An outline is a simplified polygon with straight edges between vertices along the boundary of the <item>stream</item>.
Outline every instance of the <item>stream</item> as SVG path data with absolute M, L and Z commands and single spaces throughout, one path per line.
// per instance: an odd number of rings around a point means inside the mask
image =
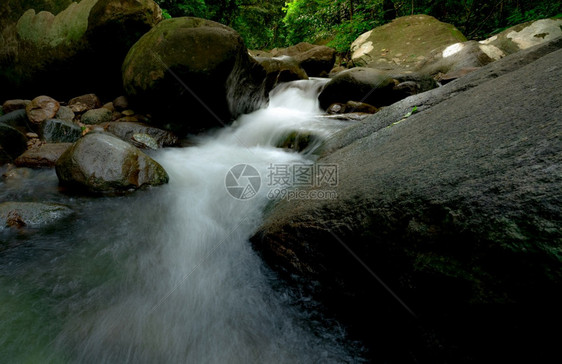
M 321 306 L 295 288 L 289 287 L 270 270 L 253 250 L 248 240 L 261 223 L 264 209 L 271 202 L 267 177 L 273 166 L 307 165 L 313 163 L 315 143 L 301 153 L 274 147 L 278 141 L 292 131 L 311 132 L 324 139 L 344 127 L 346 122 L 320 119 L 317 95 L 323 80 L 309 80 L 283 84 L 273 91 L 268 107 L 240 117 L 230 126 L 196 137 L 194 145 L 186 148 L 168 148 L 149 153 L 168 171 L 170 183 L 119 197 L 91 197 L 61 194 L 54 170 L 27 170 L 15 177 L 0 182 L 0 201 L 35 201 L 63 203 L 75 211 L 74 217 L 38 231 L 0 230 L 0 243 L 9 242 L 13 247 L 0 253 L 0 360 L 9 363 L 320 363 L 363 362 L 361 345 L 349 339 L 340 324 L 322 315 Z M 233 183 L 253 187 L 248 190 L 231 188 Z

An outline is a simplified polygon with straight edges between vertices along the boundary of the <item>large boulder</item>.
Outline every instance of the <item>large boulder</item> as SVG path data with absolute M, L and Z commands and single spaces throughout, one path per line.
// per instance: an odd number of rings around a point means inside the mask
M 389 23 L 374 29 L 359 36 L 351 45 L 352 60 L 355 65 L 385 70 L 400 70 L 405 71 L 417 69 L 425 61 L 429 58 L 435 49 L 467 40 L 453 25 L 441 22 L 429 15 L 413 15 L 398 18 Z
M 331 197 L 322 199 L 283 200 L 268 209 L 266 220 L 252 240 L 255 247 L 272 266 L 303 282 L 321 282 L 310 287 L 324 302 L 348 322 L 372 349 L 376 360 L 392 363 L 413 362 L 461 362 L 546 361 L 556 353 L 558 340 L 543 325 L 562 325 L 562 257 L 560 253 L 562 238 L 562 154 L 560 104 L 562 97 L 562 37 L 553 42 L 508 56 L 443 87 L 408 98 L 382 110 L 368 119 L 345 130 L 329 141 L 316 165 L 336 168 L 331 184 L 316 185 L 300 191 L 301 195 Z
M 296 60 L 300 67 L 304 69 L 309 77 L 326 77 L 332 69 L 335 63 L 336 53 L 335 49 L 326 46 L 310 44 L 311 43 L 302 42 L 288 48 L 274 49 L 269 53 L 274 57 L 285 56 L 293 57 Z
M 326 110 L 332 103 L 346 103 L 350 101 L 364 102 L 378 107 L 388 105 L 396 101 L 395 96 L 392 91 L 395 85 L 394 80 L 385 73 L 374 69 L 361 67 L 355 68 L 343 71 L 334 76 L 323 88 L 319 96 L 320 106 Z
M 202 19 L 185 17 L 164 20 L 141 38 L 130 50 L 123 64 L 123 83 L 130 102 L 136 110 L 146 111 L 163 124 L 180 132 L 195 132 L 208 128 L 227 124 L 239 114 L 251 111 L 257 107 L 253 100 L 263 101 L 264 93 L 262 84 L 266 73 L 249 55 L 242 39 L 233 29 L 215 22 Z
M 7 24 L 0 37 L 0 82 L 3 86 L 0 92 L 0 99 L 8 97 L 7 92 L 13 95 L 32 96 L 39 94 L 48 94 L 61 99 L 93 90 L 101 95 L 113 95 L 121 89 L 120 68 L 127 51 L 135 41 L 161 19 L 161 9 L 151 0 L 133 0 L 129 1 L 107 0 L 83 0 L 78 3 L 73 2 L 60 12 L 61 6 L 46 7 L 59 12 L 55 15 L 47 11 L 38 11 L 46 8 L 42 4 L 47 1 L 36 1 L 37 9 L 29 9 L 14 22 Z
M 166 172 L 158 163 L 135 147 L 109 134 L 97 132 L 93 132 L 86 135 L 66 150 L 56 163 L 56 172 L 61 184 L 70 188 L 96 193 L 122 193 L 150 185 L 160 185 L 168 182 L 169 177 Z
M 445 74 L 453 72 L 459 72 L 462 70 L 481 67 L 498 60 L 507 55 L 502 50 L 493 45 L 484 44 L 474 41 L 467 41 L 441 47 L 434 51 L 424 62 L 420 63 L 420 73 L 435 76 L 439 74 Z
M 500 33 L 480 42 L 481 45 L 496 47 L 506 54 L 511 54 L 524 49 L 546 42 L 548 42 L 558 37 L 562 36 L 562 19 L 542 19 L 517 25 L 507 29 Z
M 266 74 L 265 88 L 267 92 L 271 91 L 276 86 L 281 83 L 290 81 L 308 79 L 307 73 L 301 68 L 296 60 L 289 56 L 282 56 L 278 57 L 253 57 L 264 69 Z

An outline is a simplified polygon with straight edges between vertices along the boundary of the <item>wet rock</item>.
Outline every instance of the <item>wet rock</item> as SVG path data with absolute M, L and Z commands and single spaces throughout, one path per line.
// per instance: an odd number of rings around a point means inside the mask
M 3 113 L 6 114 L 16 110 L 25 109 L 28 104 L 31 103 L 31 100 L 13 99 L 15 100 L 6 100 L 2 106 Z
M 78 140 L 82 135 L 82 130 L 80 126 L 71 122 L 62 120 L 54 119 L 49 119 L 42 123 L 40 132 L 41 132 L 42 141 L 43 140 L 49 143 L 59 143 L 68 142 L 72 143 Z
M 19 109 L 21 110 L 16 110 L 1 116 L 0 117 L 0 122 L 15 128 L 22 132 L 27 132 L 29 129 L 29 120 L 27 117 L 27 113 L 25 109 Z
M 364 102 L 378 107 L 390 104 L 396 100 L 396 95 L 393 95 L 392 90 L 394 86 L 394 80 L 384 73 L 373 69 L 358 67 L 341 72 L 332 78 L 324 87 L 319 96 L 320 105 L 323 109 L 327 109 L 332 103 L 346 103 L 350 101 Z
M 67 103 L 72 112 L 80 114 L 93 109 L 99 109 L 102 105 L 100 99 L 94 94 L 86 94 L 72 99 Z
M 266 90 L 269 91 L 271 90 L 280 83 L 296 80 L 308 79 L 306 72 L 302 69 L 294 58 L 287 56 L 283 56 L 281 57 L 270 58 L 262 57 L 255 57 L 255 60 L 265 69 L 266 75 Z
M 71 209 L 63 205 L 50 203 L 26 202 L 5 202 L 0 204 L 0 231 L 8 227 L 17 228 L 41 228 L 49 225 L 68 217 L 74 213 Z
M 27 140 L 26 136 L 16 129 L 3 123 L 0 123 L 0 163 L 4 163 L 9 161 L 15 158 L 24 152 L 27 148 Z
M 74 190 L 80 190 L 95 193 L 124 193 L 149 185 L 160 185 L 168 182 L 168 176 L 166 172 L 158 163 L 135 147 L 110 134 L 99 132 L 95 132 L 87 134 L 63 153 L 56 164 L 56 173 L 62 185 Z
M 96 109 L 89 110 L 83 114 L 80 120 L 83 124 L 93 125 L 96 124 L 100 124 L 112 121 L 112 112 L 104 108 L 100 108 Z
M 31 123 L 38 124 L 46 120 L 54 117 L 58 111 L 60 106 L 59 102 L 50 97 L 46 96 L 39 96 L 32 100 L 31 103 L 26 106 L 26 111 L 28 119 Z
M 154 121 L 183 133 L 197 131 L 230 123 L 232 119 L 238 115 L 254 110 L 264 102 L 266 96 L 262 84 L 265 77 L 265 71 L 249 55 L 239 34 L 232 29 L 218 23 L 198 18 L 175 18 L 164 20 L 143 36 L 130 50 L 123 64 L 123 82 L 128 98 L 135 110 L 150 114 L 154 117 Z M 185 110 L 190 110 L 190 117 L 185 117 Z
M 531 361 L 544 349 L 554 353 L 550 333 L 541 329 L 544 322 L 562 322 L 558 308 L 562 303 L 562 256 L 558 254 L 562 237 L 561 185 L 562 147 L 560 140 L 561 120 L 559 114 L 562 91 L 562 37 L 545 46 L 521 51 L 483 67 L 450 84 L 403 100 L 386 108 L 340 133 L 326 143 L 317 165 L 337 166 L 337 184 L 321 186 L 337 192 L 337 198 L 309 200 L 281 201 L 269 210 L 264 224 L 252 239 L 254 245 L 271 265 L 289 277 L 297 275 L 305 282 L 322 282 L 310 287 L 324 303 L 351 322 L 371 348 L 388 347 L 388 357 L 396 357 L 396 339 L 408 352 L 407 363 L 413 357 L 431 362 L 484 362 L 493 357 L 499 360 L 518 361 L 523 355 Z M 416 105 L 424 105 L 419 112 L 403 118 Z M 514 342 L 520 343 L 524 349 L 511 352 Z M 381 334 L 373 334 L 373 325 L 378 325 Z M 415 334 L 403 340 L 405 330 Z
M 314 143 L 318 141 L 318 137 L 313 134 L 309 132 L 295 131 L 288 133 L 288 135 L 284 136 L 277 142 L 276 147 L 281 148 L 293 150 L 297 152 L 303 152 Z
M 14 163 L 19 167 L 38 168 L 46 167 L 50 168 L 55 166 L 56 162 L 60 157 L 73 143 L 45 143 L 36 148 L 30 149 L 26 151 L 16 159 Z
M 170 132 L 140 123 L 126 122 L 112 122 L 107 125 L 106 130 L 123 140 L 134 144 L 139 141 L 133 137 L 137 134 L 144 134 L 151 137 L 159 148 L 163 147 L 178 146 L 179 144 L 179 138 Z M 142 145 L 135 145 L 142 148 Z
M 287 48 L 275 49 L 270 52 L 274 57 L 287 56 L 294 58 L 300 67 L 305 70 L 306 74 L 310 77 L 326 77 L 334 65 L 336 52 L 335 49 L 325 46 L 315 45 L 304 42 Z

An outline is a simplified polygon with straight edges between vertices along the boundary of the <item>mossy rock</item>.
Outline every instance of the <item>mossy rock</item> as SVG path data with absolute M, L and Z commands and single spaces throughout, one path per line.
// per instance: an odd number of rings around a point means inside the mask
M 30 6 L 19 18 L 5 24 L 0 37 L 0 82 L 4 86 L 0 93 L 0 99 L 10 97 L 9 93 L 16 92 L 30 98 L 42 93 L 47 93 L 59 99 L 66 99 L 76 95 L 94 91 L 102 95 L 112 96 L 121 89 L 120 69 L 123 58 L 132 44 L 161 19 L 161 10 L 153 0 L 141 0 L 124 2 L 116 0 L 83 0 L 78 3 L 72 2 L 61 11 L 63 2 L 54 1 L 55 6 L 47 6 L 41 2 L 37 2 L 37 7 Z M 80 78 L 80 82 L 76 82 L 76 75 Z M 52 13 L 47 10 L 57 11 Z
M 412 15 L 398 18 L 391 22 L 363 34 L 351 44 L 352 60 L 355 65 L 387 70 L 416 70 L 419 64 L 428 58 L 433 50 L 443 46 L 466 41 L 464 35 L 453 25 L 441 22 L 433 17 L 426 15 Z
M 192 132 L 229 123 L 233 117 L 232 100 L 238 94 L 228 95 L 229 85 L 240 88 L 242 83 L 252 76 L 234 78 L 238 74 L 248 72 L 252 62 L 242 39 L 233 29 L 213 21 L 190 17 L 164 20 L 143 36 L 130 50 L 126 57 L 122 68 L 124 89 L 135 110 L 149 111 L 155 118 L 179 133 Z M 266 73 L 261 69 L 262 76 Z
M 71 189 L 96 193 L 126 193 L 145 186 L 166 184 L 169 179 L 168 175 L 161 165 L 135 147 L 110 134 L 94 132 L 86 135 L 66 150 L 56 163 L 56 172 L 61 184 Z

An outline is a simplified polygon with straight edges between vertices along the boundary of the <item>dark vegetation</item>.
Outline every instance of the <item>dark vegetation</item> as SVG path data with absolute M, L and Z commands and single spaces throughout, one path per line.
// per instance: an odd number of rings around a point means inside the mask
M 155 0 L 164 9 L 165 16 L 195 16 L 210 19 L 232 27 L 240 33 L 250 49 L 267 49 L 292 45 L 304 41 L 313 43 L 326 44 L 335 48 L 341 53 L 347 53 L 350 45 L 360 34 L 390 21 L 396 17 L 414 14 L 426 14 L 431 15 L 442 21 L 454 24 L 468 39 L 481 39 L 514 25 L 537 19 L 562 16 L 562 2 L 549 0 L 343 0 L 267 0 Z

